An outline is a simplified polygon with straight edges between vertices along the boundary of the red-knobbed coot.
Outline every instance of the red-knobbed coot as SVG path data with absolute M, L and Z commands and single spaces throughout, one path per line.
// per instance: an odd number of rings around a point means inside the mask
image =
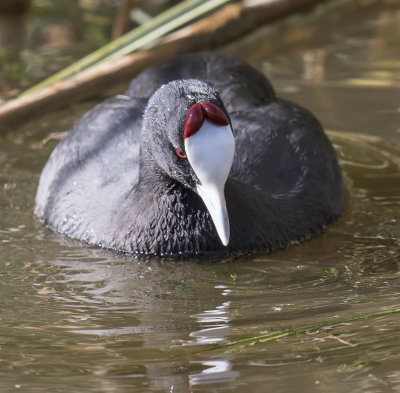
M 267 253 L 318 234 L 342 212 L 344 205 L 344 189 L 336 155 L 320 124 L 310 112 L 293 103 L 277 99 L 268 80 L 249 65 L 230 56 L 213 53 L 200 53 L 181 56 L 148 69 L 132 80 L 127 95 L 119 95 L 100 104 L 84 116 L 54 150 L 41 175 L 36 201 L 35 214 L 50 228 L 91 244 L 129 253 L 168 256 L 221 256 L 254 252 Z

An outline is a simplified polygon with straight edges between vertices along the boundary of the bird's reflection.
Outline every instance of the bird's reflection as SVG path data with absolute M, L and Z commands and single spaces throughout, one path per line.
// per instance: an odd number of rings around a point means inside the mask
M 68 316 L 71 321 L 71 305 L 82 315 L 82 308 L 86 309 L 85 322 L 73 328 L 69 322 L 67 332 L 85 337 L 97 337 L 102 341 L 106 341 L 118 357 L 123 353 L 125 360 L 121 369 L 111 369 L 103 372 L 112 380 L 133 375 L 132 368 L 140 366 L 139 375 L 145 375 L 151 387 L 173 392 L 190 392 L 193 385 L 208 383 L 216 383 L 234 380 L 240 373 L 231 370 L 232 366 L 228 359 L 196 361 L 179 355 L 184 349 L 192 346 L 226 342 L 229 338 L 231 317 L 230 312 L 229 287 L 215 276 L 213 265 L 184 261 L 134 260 L 123 257 L 116 257 L 97 249 L 67 248 L 63 245 L 62 252 L 53 260 L 38 260 L 39 266 L 51 265 L 56 271 L 47 277 L 46 288 L 52 288 L 52 293 L 60 303 L 60 308 L 68 308 L 69 312 Z M 123 340 L 124 346 L 116 345 Z
M 229 334 L 229 326 L 230 318 L 229 313 L 230 301 L 226 301 L 213 309 L 204 311 L 204 312 L 192 315 L 192 318 L 195 318 L 200 326 L 204 326 L 201 329 L 190 333 L 190 336 L 196 344 L 211 344 L 225 342 Z M 221 295 L 227 295 L 230 291 L 226 286 L 222 285 L 220 286 L 216 286 L 216 288 L 223 288 Z
M 195 386 L 193 385 L 211 384 L 217 382 L 217 383 L 224 382 L 232 382 L 241 374 L 237 371 L 232 371 L 232 365 L 230 361 L 226 360 L 211 360 L 209 361 L 205 361 L 199 362 L 203 366 L 207 366 L 202 372 L 198 373 L 191 374 L 189 377 L 190 385 Z

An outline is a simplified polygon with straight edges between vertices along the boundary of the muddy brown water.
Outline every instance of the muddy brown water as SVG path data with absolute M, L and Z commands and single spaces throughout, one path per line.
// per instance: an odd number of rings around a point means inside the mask
M 342 217 L 321 236 L 303 244 L 269 255 L 243 258 L 216 263 L 185 261 L 138 260 L 83 245 L 47 230 L 32 215 L 34 196 L 41 169 L 57 141 L 43 142 L 50 134 L 68 129 L 94 102 L 84 103 L 28 123 L 0 138 L 0 392 L 208 392 L 400 392 L 400 313 L 338 323 L 351 317 L 400 308 L 399 254 L 400 219 L 400 9 L 392 2 L 359 2 L 359 9 L 348 6 L 318 9 L 311 14 L 295 17 L 261 30 L 223 49 L 247 60 L 271 78 L 279 95 L 302 104 L 316 114 L 326 128 L 340 159 L 348 192 L 347 208 Z M 322 328 L 272 341 L 223 346 L 234 341 L 287 329 L 294 329 L 321 324 Z

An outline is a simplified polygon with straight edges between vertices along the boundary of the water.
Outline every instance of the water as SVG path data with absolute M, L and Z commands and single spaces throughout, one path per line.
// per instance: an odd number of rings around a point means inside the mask
M 28 123 L 0 138 L 0 391 L 47 392 L 333 392 L 400 392 L 400 347 L 399 314 L 392 314 L 343 323 L 337 323 L 351 317 L 399 308 L 400 168 L 400 121 L 399 100 L 400 10 L 392 3 L 360 2 L 364 5 L 355 13 L 349 5 L 330 11 L 318 11 L 261 30 L 224 50 L 239 54 L 272 77 L 279 95 L 295 100 L 316 113 L 328 131 L 339 155 L 348 191 L 347 208 L 342 217 L 321 236 L 306 243 L 268 256 L 247 257 L 218 263 L 199 263 L 188 261 L 137 260 L 86 246 L 49 231 L 36 221 L 32 213 L 34 196 L 41 169 L 57 141 L 42 143 L 51 133 L 66 130 L 93 102 L 81 104 Z M 296 329 L 322 323 L 323 328 L 269 342 L 224 346 L 238 340 L 288 328 Z

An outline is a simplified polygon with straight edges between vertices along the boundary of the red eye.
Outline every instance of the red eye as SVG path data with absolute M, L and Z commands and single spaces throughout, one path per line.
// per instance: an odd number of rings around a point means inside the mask
M 186 159 L 187 157 L 186 155 L 181 153 L 179 149 L 176 149 L 176 154 L 181 158 Z

